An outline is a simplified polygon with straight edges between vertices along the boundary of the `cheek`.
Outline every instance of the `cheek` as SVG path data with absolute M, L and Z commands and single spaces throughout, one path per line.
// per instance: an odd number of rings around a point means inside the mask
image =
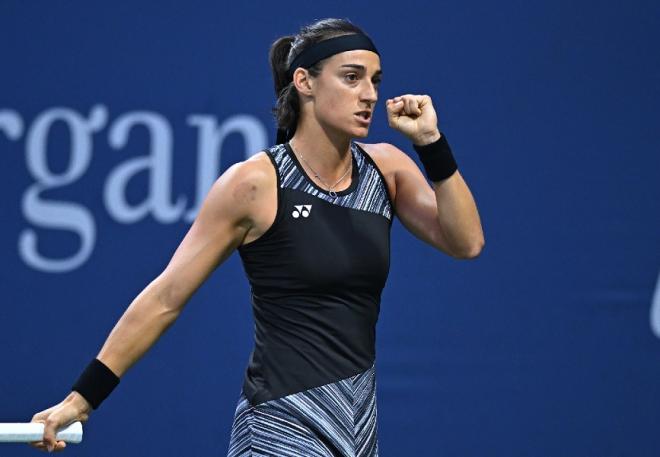
M 342 98 L 340 94 L 335 94 L 334 96 L 330 96 L 324 97 L 321 101 L 321 105 L 322 117 L 330 121 L 333 120 L 337 120 L 346 116 L 344 112 L 348 106 Z
M 344 118 L 348 115 L 351 115 L 355 111 L 354 104 L 355 106 L 354 95 L 347 91 L 337 91 L 330 97 L 326 98 L 328 109 L 332 111 L 331 116 Z
M 324 119 L 331 124 L 336 125 L 345 124 L 348 118 L 352 118 L 355 103 L 354 99 L 355 95 L 350 91 L 340 85 L 330 85 L 322 87 L 318 94 L 316 108 L 318 117 Z
M 342 94 L 338 92 L 334 92 L 328 91 L 324 95 L 322 102 L 325 107 L 326 107 L 328 111 L 333 111 L 340 107 L 342 103 L 341 100 Z

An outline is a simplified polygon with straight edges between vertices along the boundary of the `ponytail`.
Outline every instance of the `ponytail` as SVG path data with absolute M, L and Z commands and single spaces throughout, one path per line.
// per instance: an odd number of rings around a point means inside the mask
M 292 81 L 288 78 L 287 71 L 289 62 L 288 57 L 290 53 L 291 46 L 295 38 L 294 36 L 285 36 L 276 40 L 271 47 L 269 54 L 269 59 L 274 83 L 275 95 L 277 100 L 276 105 L 272 111 L 277 120 L 278 128 L 276 143 L 280 144 L 285 142 L 293 135 L 293 131 L 297 123 L 299 112 L 299 103 L 298 96 Z

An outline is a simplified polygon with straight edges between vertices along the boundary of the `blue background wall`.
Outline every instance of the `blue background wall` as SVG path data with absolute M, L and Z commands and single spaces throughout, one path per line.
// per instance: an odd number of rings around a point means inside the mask
M 275 142 L 275 129 L 269 111 L 275 99 L 266 55 L 271 41 L 321 17 L 347 17 L 367 31 L 381 51 L 384 76 L 377 112 L 367 142 L 391 142 L 418 159 L 405 137 L 387 127 L 384 99 L 406 93 L 428 93 L 480 212 L 487 244 L 480 257 L 470 261 L 454 260 L 416 239 L 396 220 L 393 227 L 391 275 L 383 295 L 377 346 L 379 437 L 382 456 L 656 456 L 660 447 L 660 295 L 654 297 L 660 264 L 659 145 L 660 7 L 653 1 L 496 2 L 472 1 L 366 3 L 316 2 L 307 5 L 240 2 L 1 2 L 0 7 L 0 180 L 1 207 L 0 246 L 0 422 L 29 421 L 33 414 L 60 401 L 133 298 L 163 269 L 190 225 L 204 179 L 197 174 L 200 163 L 213 178 L 233 163 Z M 176 323 L 132 370 L 85 426 L 85 440 L 66 449 L 71 456 L 159 455 L 170 456 L 225 455 L 234 411 L 253 338 L 249 288 L 236 252 L 200 288 Z M 150 197 L 148 171 L 137 172 L 124 184 L 118 181 L 124 167 L 144 165 L 145 156 L 157 161 L 160 209 L 128 214 Z M 2 445 L 0 456 L 35 455 L 27 445 Z

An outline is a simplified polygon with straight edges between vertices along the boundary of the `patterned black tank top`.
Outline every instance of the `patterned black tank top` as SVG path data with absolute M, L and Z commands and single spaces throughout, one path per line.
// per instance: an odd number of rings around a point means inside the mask
M 371 157 L 352 140 L 351 147 L 353 166 L 350 186 L 333 196 L 312 181 L 287 143 L 274 145 L 265 150 L 277 172 L 278 187 L 276 216 L 274 222 L 259 238 L 241 246 L 238 250 L 251 287 L 251 299 L 255 326 L 254 345 L 245 373 L 243 391 L 252 405 L 346 378 L 370 368 L 375 360 L 376 325 L 380 308 L 380 299 L 390 268 L 390 232 L 393 214 L 393 205 L 384 178 Z

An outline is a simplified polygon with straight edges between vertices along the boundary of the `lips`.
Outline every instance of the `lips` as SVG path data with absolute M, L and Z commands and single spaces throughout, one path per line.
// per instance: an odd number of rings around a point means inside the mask
M 369 124 L 371 119 L 371 112 L 367 110 L 363 110 L 356 113 L 355 114 L 359 121 L 363 122 L 361 123 Z

